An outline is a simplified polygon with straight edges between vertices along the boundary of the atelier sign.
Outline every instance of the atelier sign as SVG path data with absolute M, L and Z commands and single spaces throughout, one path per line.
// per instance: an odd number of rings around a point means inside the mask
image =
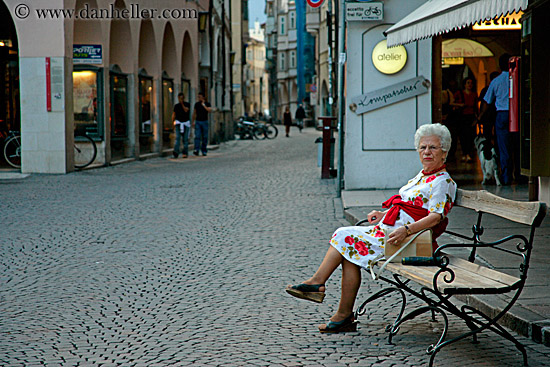
M 387 47 L 387 40 L 383 40 L 374 47 L 372 54 L 372 61 L 375 68 L 382 73 L 387 74 L 394 74 L 402 70 L 406 63 L 407 59 L 407 52 L 404 46 L 398 46 L 390 48 Z
M 360 96 L 354 97 L 351 101 L 350 109 L 358 115 L 396 103 L 428 92 L 428 90 L 430 83 L 422 75 L 381 89 L 376 90 Z
M 369 2 L 367 3 L 346 3 L 346 21 L 370 21 L 383 20 L 383 2 Z

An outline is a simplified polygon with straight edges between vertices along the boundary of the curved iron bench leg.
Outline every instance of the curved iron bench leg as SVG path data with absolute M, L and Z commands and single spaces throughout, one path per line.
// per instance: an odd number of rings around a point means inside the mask
M 474 332 L 474 338 L 477 342 L 477 333 L 481 332 L 482 330 L 487 329 L 492 331 L 506 339 L 512 342 L 515 346 L 522 354 L 523 358 L 524 366 L 528 366 L 528 362 L 527 353 L 525 347 L 512 335 L 495 321 L 499 319 L 492 319 L 480 311 L 469 306 L 465 305 L 460 308 L 465 315 L 474 314 L 479 316 L 489 322 L 485 324 L 478 320 L 475 321 L 480 325 L 478 326 L 474 324 L 471 320 L 470 322 L 475 328 L 469 327 Z M 473 320 L 475 320 L 472 316 L 468 316 Z M 464 321 L 468 323 L 468 319 Z
M 360 305 L 357 309 L 355 313 L 355 317 L 356 319 L 360 316 L 364 315 L 366 311 L 366 305 L 371 302 L 377 299 L 384 297 L 392 292 L 396 292 L 400 293 L 402 299 L 401 302 L 401 307 L 398 315 L 394 322 L 386 327 L 387 333 L 393 326 L 397 324 L 402 317 L 404 313 L 406 306 L 406 296 L 404 291 L 398 288 L 394 287 L 389 287 L 381 290 L 377 292 L 371 296 Z
M 433 306 L 422 306 L 412 311 L 395 323 L 389 331 L 389 343 L 392 344 L 392 340 L 393 336 L 397 334 L 399 330 L 401 324 L 418 316 L 429 311 L 433 313 L 434 312 L 441 314 L 444 320 L 444 326 L 443 331 L 438 341 L 434 346 L 433 344 L 428 347 L 427 352 L 428 354 L 432 354 L 433 352 L 437 353 L 436 348 L 439 345 L 443 342 L 447 334 L 448 328 L 448 318 L 445 312 L 441 309 L 437 307 Z

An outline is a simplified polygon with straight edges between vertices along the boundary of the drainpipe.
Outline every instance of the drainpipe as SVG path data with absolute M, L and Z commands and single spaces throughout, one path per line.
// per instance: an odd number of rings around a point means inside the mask
M 345 40 L 345 30 L 346 26 L 345 21 L 345 0 L 341 0 L 339 13 L 340 19 L 339 23 L 340 23 L 338 53 L 338 58 L 339 62 L 338 67 L 338 122 L 339 144 L 339 151 L 338 168 L 337 172 L 338 176 L 337 178 L 338 192 L 337 197 L 341 197 L 341 193 L 343 184 L 343 174 L 344 166 L 343 162 L 344 158 L 344 145 L 345 141 L 344 132 L 344 110 L 345 106 L 344 95 L 344 71 L 345 57 L 346 57 L 344 44 Z

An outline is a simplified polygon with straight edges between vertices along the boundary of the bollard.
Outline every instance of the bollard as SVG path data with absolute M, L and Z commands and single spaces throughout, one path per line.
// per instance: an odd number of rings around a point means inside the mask
M 332 178 L 336 176 L 336 170 L 332 169 L 334 166 L 334 151 L 333 153 L 335 140 L 332 136 L 335 129 L 334 122 L 336 121 L 336 117 L 328 116 L 318 117 L 318 119 L 323 121 L 323 125 L 322 152 L 321 178 L 324 179 Z

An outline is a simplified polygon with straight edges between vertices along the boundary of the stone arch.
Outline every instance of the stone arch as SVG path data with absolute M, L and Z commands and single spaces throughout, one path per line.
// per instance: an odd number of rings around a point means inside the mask
M 74 25 L 73 44 L 104 44 L 101 25 L 99 19 L 79 19 L 81 18 L 75 20 Z M 90 10 L 96 10 L 97 12 L 98 6 L 96 0 L 77 0 L 75 8 L 77 15 L 86 7 Z
M 124 73 L 133 73 L 133 54 L 129 21 L 126 19 L 112 19 L 111 24 L 109 54 L 110 65 L 117 64 Z M 123 0 L 116 0 L 114 7 L 119 10 L 127 8 Z
M 181 66 L 183 75 L 188 79 L 193 81 L 196 76 L 196 66 L 192 42 L 190 37 L 189 32 L 186 31 L 184 37 L 182 51 L 182 61 Z
M 178 69 L 178 64 L 176 54 L 176 44 L 173 30 L 171 24 L 167 23 L 164 31 L 162 51 L 162 70 L 168 74 L 172 78 L 179 76 Z
M 143 68 L 147 71 L 149 75 L 153 76 L 157 76 L 159 67 L 158 66 L 158 60 L 157 56 L 154 29 L 151 20 L 143 20 L 141 24 L 140 31 L 139 44 L 138 67 L 139 69 Z

